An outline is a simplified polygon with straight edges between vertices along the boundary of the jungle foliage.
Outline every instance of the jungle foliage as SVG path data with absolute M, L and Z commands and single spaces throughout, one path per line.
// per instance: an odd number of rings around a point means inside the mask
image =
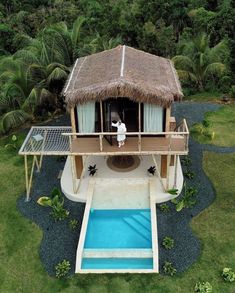
M 0 0 L 0 128 L 1 132 L 7 132 L 29 120 L 34 120 L 64 108 L 63 99 L 60 93 L 73 63 L 79 57 L 115 47 L 119 44 L 126 44 L 160 56 L 171 58 L 179 72 L 185 92 L 191 94 L 201 90 L 231 92 L 235 83 L 233 74 L 235 67 L 235 8 L 232 0 L 175 0 L 169 1 L 121 0 L 117 1 L 109 0 L 105 1 L 99 0 L 52 0 L 48 1 L 42 0 Z

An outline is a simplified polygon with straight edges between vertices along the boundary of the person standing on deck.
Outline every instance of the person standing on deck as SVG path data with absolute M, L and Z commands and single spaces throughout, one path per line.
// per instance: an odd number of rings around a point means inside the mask
M 112 121 L 112 126 L 115 127 L 117 127 L 117 134 L 118 132 L 117 137 L 118 147 L 124 146 L 126 137 L 125 132 L 127 131 L 125 123 L 121 123 L 123 122 L 120 120 L 116 123 L 113 123 Z

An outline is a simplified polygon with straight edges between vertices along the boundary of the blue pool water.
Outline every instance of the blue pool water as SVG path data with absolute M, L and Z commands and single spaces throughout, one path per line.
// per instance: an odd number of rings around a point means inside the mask
M 92 210 L 90 213 L 84 248 L 99 249 L 110 249 L 117 248 L 115 249 L 136 248 L 152 248 L 151 233 L 150 209 L 143 209 L 135 210 L 131 209 L 129 210 Z
M 117 259 L 107 258 L 83 258 L 82 265 L 82 269 L 152 269 L 153 267 L 153 259 L 151 258 L 121 258 Z

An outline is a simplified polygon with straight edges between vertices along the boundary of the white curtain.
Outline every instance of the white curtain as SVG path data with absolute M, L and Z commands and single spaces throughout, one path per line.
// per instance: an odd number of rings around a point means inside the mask
M 86 102 L 88 103 L 78 105 L 77 107 L 78 125 L 79 133 L 91 133 L 95 131 L 95 102 Z
M 153 104 L 144 104 L 144 131 L 147 132 L 162 132 L 163 130 L 163 108 L 155 105 Z

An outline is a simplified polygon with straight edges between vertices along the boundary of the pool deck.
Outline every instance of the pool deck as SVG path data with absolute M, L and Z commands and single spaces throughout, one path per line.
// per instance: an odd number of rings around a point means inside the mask
M 123 204 L 125 204 L 125 208 L 149 208 L 147 196 L 148 191 L 146 191 L 148 182 L 153 179 L 153 185 L 155 190 L 154 194 L 156 203 L 160 203 L 168 201 L 176 197 L 175 195 L 170 195 L 164 191 L 160 180 L 157 175 L 153 176 L 148 176 L 147 169 L 154 164 L 151 156 L 140 156 L 140 165 L 134 170 L 126 172 L 118 172 L 109 168 L 106 162 L 108 157 L 93 157 L 91 156 L 87 158 L 85 169 L 87 166 L 96 164 L 98 170 L 95 177 L 90 177 L 87 171 L 85 172 L 81 182 L 79 190 L 77 194 L 74 194 L 73 189 L 71 166 L 71 161 L 68 156 L 62 175 L 61 182 L 61 188 L 64 194 L 71 200 L 81 202 L 87 202 L 87 192 L 90 179 L 94 179 L 99 189 L 96 187 L 97 193 L 95 200 L 97 207 L 102 208 L 123 208 Z M 180 192 L 183 186 L 183 177 L 181 165 L 179 160 L 177 171 L 177 178 L 176 187 Z M 174 184 L 174 167 L 171 165 L 169 172 L 169 187 L 172 188 Z M 156 155 L 156 161 L 160 167 L 160 157 Z M 135 191 L 139 188 L 143 191 L 142 196 Z M 79 179 L 78 178 L 76 182 L 77 187 L 79 183 Z M 127 187 L 129 195 L 126 193 Z M 101 193 L 99 190 L 106 191 Z M 165 179 L 162 180 L 165 184 Z M 142 183 L 145 186 L 141 186 Z M 143 199 L 144 196 L 145 202 Z

